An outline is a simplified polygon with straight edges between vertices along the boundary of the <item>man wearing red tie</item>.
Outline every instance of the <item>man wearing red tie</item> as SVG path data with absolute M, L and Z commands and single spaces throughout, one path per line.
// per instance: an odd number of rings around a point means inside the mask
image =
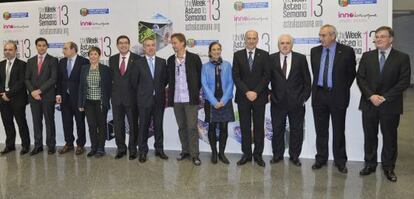
M 42 122 L 42 116 L 44 117 L 46 126 L 46 143 L 48 147 L 48 154 L 54 154 L 56 151 L 55 147 L 56 143 L 55 134 L 54 111 L 55 99 L 55 86 L 57 79 L 57 71 L 58 59 L 48 54 L 47 55 L 48 44 L 47 40 L 40 37 L 35 42 L 38 54 L 28 60 L 25 76 L 25 85 L 30 94 L 29 100 L 32 113 L 34 133 L 34 148 L 29 155 L 35 155 L 43 151 L 42 134 L 43 127 Z
M 122 35 L 117 38 L 117 46 L 119 53 L 110 57 L 109 64 L 113 81 L 112 86 L 112 98 L 111 96 L 115 137 L 117 148 L 117 153 L 114 159 L 119 159 L 126 155 L 127 147 L 125 143 L 126 132 L 125 127 L 125 117 L 126 115 L 129 127 L 129 141 L 128 145 L 129 153 L 129 159 L 132 160 L 137 158 L 137 136 L 138 124 L 137 126 L 138 116 L 136 102 L 136 96 L 134 78 L 136 64 L 139 57 L 137 54 L 130 52 L 130 41 L 128 37 L 124 35 Z

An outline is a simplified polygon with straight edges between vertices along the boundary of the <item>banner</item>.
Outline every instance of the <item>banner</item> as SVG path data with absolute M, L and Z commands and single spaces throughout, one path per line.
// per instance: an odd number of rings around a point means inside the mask
M 142 40 L 151 35 L 157 38 L 157 55 L 166 59 L 174 53 L 170 44 L 170 34 L 180 31 L 186 35 L 188 50 L 198 54 L 204 63 L 208 61 L 208 45 L 213 41 L 218 41 L 222 44 L 224 60 L 232 62 L 233 52 L 244 48 L 244 33 L 251 28 L 259 33 L 259 42 L 258 47 L 272 53 L 277 52 L 277 40 L 279 35 L 284 33 L 291 34 L 294 38 L 293 50 L 309 56 L 311 47 L 319 45 L 319 27 L 328 23 L 336 26 L 338 31 L 338 42 L 354 47 L 358 61 L 363 52 L 373 49 L 374 30 L 381 25 L 392 26 L 392 1 L 361 0 L 238 0 L 90 0 L 51 0 L 46 1 L 11 3 L 0 3 L 0 12 L 3 16 L 0 20 L 1 29 L 0 40 L 3 44 L 10 40 L 15 41 L 18 47 L 18 58 L 25 60 L 36 55 L 35 38 L 45 37 L 49 43 L 48 53 L 62 59 L 62 47 L 65 42 L 74 41 L 79 45 L 79 55 L 86 56 L 90 46 L 98 46 L 102 51 L 102 63 L 107 64 L 109 57 L 117 53 L 116 38 L 120 35 L 127 35 L 131 40 L 131 50 L 142 55 Z M 363 160 L 363 134 L 361 116 L 358 106 L 360 94 L 359 90 L 354 82 L 351 94 L 351 100 L 346 119 L 346 143 L 349 160 Z M 164 125 L 164 145 L 166 150 L 181 150 L 176 122 L 172 108 L 167 108 L 165 112 Z M 301 157 L 312 158 L 316 155 L 314 120 L 309 100 L 306 107 L 304 144 Z M 233 153 L 241 153 L 241 134 L 238 119 L 237 107 L 235 104 L 236 121 L 229 124 L 229 137 L 226 151 Z M 200 106 L 198 125 L 201 151 L 210 151 L 207 136 L 207 129 L 208 124 L 204 123 L 204 114 L 202 106 Z M 265 145 L 264 154 L 272 155 L 271 143 L 272 131 L 270 112 L 270 105 L 267 105 L 265 120 Z M 61 116 L 58 106 L 55 112 L 56 140 L 58 145 L 65 145 Z M 26 113 L 30 130 L 32 126 L 31 111 L 28 105 Z M 4 125 L 0 124 L 0 141 L 5 142 Z M 107 147 L 116 147 L 114 140 L 105 142 Z M 110 126 L 112 115 L 109 112 L 108 121 Z M 152 137 L 149 141 L 150 147 L 153 142 Z M 15 142 L 20 143 L 18 135 Z M 33 130 L 30 135 L 33 139 Z

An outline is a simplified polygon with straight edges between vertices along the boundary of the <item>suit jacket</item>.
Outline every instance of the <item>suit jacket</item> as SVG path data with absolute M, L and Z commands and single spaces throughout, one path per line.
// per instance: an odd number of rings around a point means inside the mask
M 289 74 L 287 78 L 284 76 L 280 62 L 280 51 L 271 55 L 270 56 L 270 62 L 269 66 L 270 68 L 271 94 L 271 98 L 272 102 L 281 106 L 287 108 L 293 109 L 302 107 L 305 102 L 307 101 L 310 96 L 311 92 L 311 79 L 307 61 L 305 55 L 296 52 L 292 52 L 291 62 L 291 66 Z M 280 104 L 281 102 L 288 102 L 288 104 Z M 283 100 L 287 98 L 287 101 Z
M 188 86 L 190 103 L 192 105 L 199 105 L 200 103 L 201 76 L 201 72 L 202 64 L 200 57 L 196 54 L 186 51 L 185 63 L 187 83 Z M 174 102 L 175 84 L 175 76 L 176 72 L 175 67 L 175 60 L 177 56 L 173 55 L 168 58 L 167 62 L 168 78 L 169 82 L 168 91 L 168 106 L 173 106 Z
M 360 100 L 359 109 L 363 111 L 369 110 L 375 107 L 369 100 L 370 96 L 377 94 L 381 95 L 387 100 L 379 106 L 381 113 L 394 114 L 403 114 L 403 92 L 409 87 L 411 75 L 410 60 L 408 55 L 392 48 L 385 62 L 382 73 L 380 71 L 378 50 L 374 50 L 366 52 L 362 55 L 359 66 L 357 76 L 357 82 L 362 94 Z
M 57 80 L 58 60 L 57 58 L 50 55 L 46 54 L 43 61 L 42 68 L 40 74 L 38 74 L 38 57 L 37 55 L 31 58 L 27 61 L 27 64 L 25 76 L 25 83 L 26 87 L 29 92 L 29 101 L 35 102 L 35 100 L 30 94 L 33 90 L 40 89 L 42 93 L 41 96 L 41 101 L 54 102 L 55 100 L 55 88 Z
M 136 82 L 134 81 L 137 77 L 134 77 L 135 73 L 135 67 L 139 67 L 137 64 L 137 60 L 142 58 L 138 55 L 130 52 L 129 60 L 127 62 L 125 75 L 121 76 L 119 67 L 119 63 L 120 55 L 119 53 L 110 57 L 109 60 L 109 65 L 112 76 L 113 83 L 112 86 L 112 105 L 123 105 L 130 106 L 136 104 Z
M 247 98 L 245 94 L 248 91 L 253 91 L 257 93 L 257 99 L 252 103 L 259 104 L 266 104 L 268 101 L 268 94 L 269 72 L 268 67 L 269 61 L 269 53 L 256 47 L 253 63 L 252 72 L 250 69 L 248 62 L 247 49 L 240 50 L 234 53 L 233 62 L 233 69 L 232 67 L 233 78 L 236 88 L 235 103 L 251 103 Z
M 9 98 L 11 103 L 26 105 L 28 103 L 28 99 L 26 89 L 24 82 L 25 80 L 26 62 L 16 58 L 12 66 L 12 68 L 10 72 L 10 77 L 8 86 L 10 90 L 6 91 L 5 91 L 6 69 L 7 60 L 3 60 L 0 64 L 0 93 L 5 93 L 8 98 Z
M 60 95 L 62 98 L 62 102 L 64 102 L 69 99 L 66 99 L 67 96 L 65 94 L 68 90 L 70 95 L 71 101 L 76 103 L 78 101 L 79 85 L 81 69 L 82 66 L 85 65 L 89 64 L 89 60 L 81 56 L 77 55 L 77 57 L 73 66 L 73 68 L 69 77 L 68 78 L 67 63 L 68 59 L 67 58 L 63 58 L 59 61 L 58 70 L 58 80 L 56 86 L 56 95 Z
M 136 67 L 137 71 L 137 101 L 138 107 L 149 107 L 155 103 L 158 107 L 165 107 L 165 88 L 167 84 L 167 69 L 166 60 L 159 57 L 155 57 L 155 65 L 154 78 L 152 77 L 150 68 L 146 58 L 145 59 L 145 55 L 142 59 L 138 60 L 138 67 Z M 155 102 L 153 98 L 154 93 L 155 89 Z
M 101 93 L 101 106 L 107 110 L 111 109 L 110 108 L 111 89 L 112 87 L 112 77 L 111 72 L 108 66 L 101 64 L 99 64 L 100 81 Z M 81 70 L 79 87 L 78 102 L 78 107 L 81 108 L 85 108 L 85 103 L 87 99 L 88 85 L 87 81 L 87 77 L 89 73 L 90 68 L 90 64 L 89 64 L 81 66 Z
M 332 95 L 334 98 L 333 102 L 336 107 L 341 108 L 347 108 L 349 104 L 350 96 L 350 88 L 354 80 L 356 73 L 355 67 L 356 63 L 355 54 L 353 48 L 339 43 L 337 43 L 333 65 L 332 78 L 333 85 L 332 90 Z M 320 45 L 311 49 L 311 64 L 314 80 L 313 78 L 312 93 L 315 93 L 318 87 L 318 83 L 320 66 L 321 56 L 323 47 Z M 312 95 L 312 104 L 313 106 L 318 104 L 318 101 L 313 97 L 316 95 Z

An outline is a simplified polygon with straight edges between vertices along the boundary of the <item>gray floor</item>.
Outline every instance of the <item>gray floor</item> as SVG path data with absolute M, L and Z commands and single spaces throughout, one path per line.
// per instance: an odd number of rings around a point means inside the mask
M 315 172 L 310 168 L 314 160 L 302 159 L 303 164 L 300 168 L 290 165 L 288 160 L 271 167 L 268 163 L 270 156 L 265 157 L 267 165 L 264 169 L 252 164 L 239 167 L 235 164 L 240 155 L 236 154 L 229 154 L 230 166 L 222 164 L 212 165 L 209 161 L 209 154 L 205 153 L 201 154 L 202 167 L 194 167 L 190 161 L 177 162 L 174 157 L 179 153 L 175 151 L 166 151 L 171 160 L 165 161 L 158 159 L 150 152 L 148 161 L 144 164 L 139 164 L 137 160 L 131 162 L 125 158 L 120 160 L 113 160 L 114 149 L 108 151 L 109 155 L 101 159 L 88 158 L 84 155 L 76 156 L 72 154 L 58 155 L 49 155 L 45 152 L 34 157 L 26 155 L 21 157 L 16 153 L 11 153 L 0 157 L 0 198 L 295 198 L 353 198 L 370 198 L 414 199 L 414 193 L 414 136 L 413 132 L 414 110 L 414 89 L 412 88 L 405 94 L 405 113 L 402 117 L 399 132 L 399 155 L 396 171 L 398 178 L 398 183 L 390 183 L 378 168 L 376 174 L 361 178 L 358 174 L 363 162 L 348 162 L 349 173 L 345 175 L 339 173 L 329 162 L 329 166 Z

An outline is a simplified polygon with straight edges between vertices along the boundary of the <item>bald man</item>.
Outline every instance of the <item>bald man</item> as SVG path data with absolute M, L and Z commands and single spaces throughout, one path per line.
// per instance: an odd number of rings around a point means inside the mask
M 243 165 L 251 161 L 253 156 L 256 163 L 260 166 L 265 167 L 265 163 L 262 158 L 262 156 L 264 145 L 264 126 L 265 106 L 268 101 L 268 85 L 269 81 L 268 74 L 268 65 L 269 53 L 257 47 L 258 41 L 258 34 L 255 30 L 250 30 L 245 33 L 245 48 L 234 53 L 233 62 L 233 79 L 236 86 L 236 92 L 235 101 L 238 105 L 241 132 L 242 148 L 243 156 L 237 163 L 237 165 Z M 252 152 L 252 138 L 253 136 L 254 147 L 254 151 Z M 253 119 L 253 135 L 250 127 Z
M 15 43 L 7 42 L 4 46 L 4 55 L 6 59 L 0 62 L 0 107 L 1 115 L 6 135 L 6 146 L 3 151 L 0 152 L 3 155 L 15 150 L 15 144 L 16 130 L 14 125 L 13 118 L 16 120 L 18 126 L 22 144 L 22 148 L 20 152 L 21 155 L 28 153 L 30 148 L 30 140 L 29 131 L 26 119 L 25 110 L 28 103 L 28 99 L 25 85 L 24 84 L 24 78 L 26 67 L 26 63 L 16 57 L 17 47 Z

